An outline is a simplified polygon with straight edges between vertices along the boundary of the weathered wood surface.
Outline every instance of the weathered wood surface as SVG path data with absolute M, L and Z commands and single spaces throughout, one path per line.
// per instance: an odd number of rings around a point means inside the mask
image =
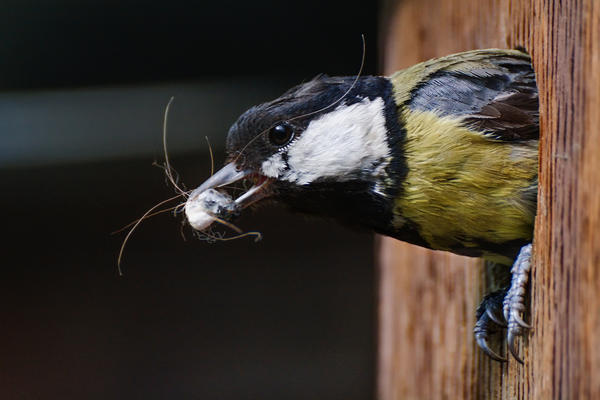
M 481 398 L 526 399 L 600 399 L 600 45 L 600 1 L 588 0 L 554 1 L 534 0 L 405 0 L 392 5 L 384 13 L 383 51 L 386 73 L 429 58 L 477 48 L 524 46 L 532 55 L 539 87 L 541 112 L 540 183 L 535 238 L 535 264 L 532 274 L 532 321 L 534 328 L 530 336 L 522 341 L 521 352 L 526 364 L 500 364 L 487 359 L 476 348 L 472 334 L 475 308 L 486 289 L 486 273 L 480 261 L 420 249 L 385 237 L 379 240 L 380 272 L 380 322 L 378 376 L 378 399 L 477 399 Z

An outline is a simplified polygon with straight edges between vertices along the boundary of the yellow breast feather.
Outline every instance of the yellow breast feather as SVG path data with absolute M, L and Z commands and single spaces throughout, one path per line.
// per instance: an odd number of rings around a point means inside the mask
M 434 112 L 403 109 L 400 117 L 406 132 L 404 152 L 408 172 L 402 186 L 402 193 L 395 203 L 395 214 L 415 222 L 421 235 L 433 249 L 450 250 L 460 247 L 478 247 L 481 240 L 499 244 L 513 240 L 531 239 L 536 204 L 538 152 L 538 140 L 515 142 L 499 141 L 465 127 L 461 122 L 461 118 L 449 116 L 440 117 Z M 484 253 L 484 257 L 505 263 L 512 262 L 501 255 Z

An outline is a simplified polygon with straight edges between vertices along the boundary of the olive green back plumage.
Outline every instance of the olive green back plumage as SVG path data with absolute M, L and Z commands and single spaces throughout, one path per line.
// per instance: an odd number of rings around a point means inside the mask
M 496 262 L 511 264 L 517 247 L 531 240 L 536 207 L 538 156 L 538 105 L 534 74 L 528 56 L 520 51 L 491 49 L 462 53 L 418 64 L 391 76 L 399 121 L 405 132 L 403 151 L 407 171 L 394 207 L 394 228 L 398 230 L 409 224 L 431 248 L 469 255 L 483 256 Z

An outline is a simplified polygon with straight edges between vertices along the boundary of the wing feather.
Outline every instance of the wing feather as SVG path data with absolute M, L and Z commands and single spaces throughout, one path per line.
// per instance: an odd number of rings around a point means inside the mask
M 506 53 L 498 52 L 490 54 L 485 58 L 472 59 L 459 58 L 453 63 L 446 62 L 438 68 L 430 68 L 428 75 L 417 84 L 411 92 L 410 99 L 405 105 L 412 110 L 433 111 L 442 116 L 462 116 L 465 125 L 498 140 L 513 141 L 539 139 L 539 115 L 538 94 L 535 79 L 535 75 L 528 56 L 523 53 Z

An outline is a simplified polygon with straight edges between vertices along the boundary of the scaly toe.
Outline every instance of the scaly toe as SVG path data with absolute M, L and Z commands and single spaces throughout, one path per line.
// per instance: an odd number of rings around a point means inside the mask
M 523 360 L 520 358 L 516 349 L 516 338 L 523 335 L 525 329 L 530 329 L 532 326 L 524 321 L 522 315 L 526 312 L 525 301 L 527 284 L 531 267 L 530 261 L 531 255 L 531 244 L 522 247 L 512 269 L 512 278 L 510 287 L 503 302 L 503 313 L 507 322 L 507 343 L 509 351 L 518 362 L 523 364 Z

